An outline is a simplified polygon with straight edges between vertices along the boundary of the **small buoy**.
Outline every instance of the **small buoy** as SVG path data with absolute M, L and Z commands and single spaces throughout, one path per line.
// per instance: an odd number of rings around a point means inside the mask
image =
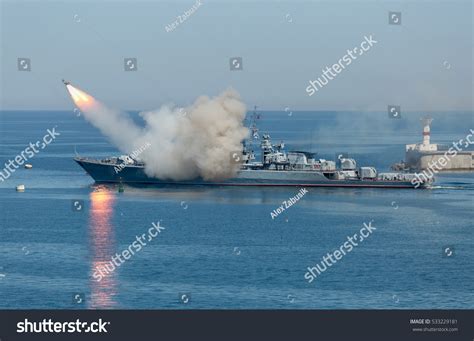
M 119 184 L 118 191 L 120 193 L 124 192 L 124 186 L 121 184 Z
M 19 185 L 17 186 L 16 187 L 16 191 L 20 192 L 24 192 L 25 190 L 25 185 Z

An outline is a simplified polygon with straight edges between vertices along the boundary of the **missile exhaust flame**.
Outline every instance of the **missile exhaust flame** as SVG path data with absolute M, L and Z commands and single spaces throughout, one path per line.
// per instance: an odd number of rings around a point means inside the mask
M 85 109 L 84 107 L 92 104 L 95 100 L 93 97 L 69 84 L 67 84 L 66 87 L 75 104 L 82 110 Z

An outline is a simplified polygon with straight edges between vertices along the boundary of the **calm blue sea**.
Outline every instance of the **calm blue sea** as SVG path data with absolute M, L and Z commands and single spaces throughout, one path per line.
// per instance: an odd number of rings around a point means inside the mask
M 125 187 L 123 194 L 114 186 L 97 186 L 72 159 L 76 150 L 80 155 L 98 157 L 116 155 L 117 151 L 96 129 L 72 112 L 0 112 L 0 165 L 19 153 L 30 143 L 40 139 L 54 126 L 61 135 L 31 160 L 33 170 L 19 169 L 0 185 L 0 308 L 171 308 L 277 308 L 281 309 L 384 308 L 474 308 L 474 236 L 473 211 L 474 175 L 469 173 L 447 174 L 437 177 L 436 188 L 429 190 L 337 189 L 313 188 L 297 203 L 273 220 L 269 213 L 298 192 L 298 188 Z M 276 143 L 284 139 L 288 149 L 312 149 L 322 158 L 334 159 L 336 153 L 344 152 L 358 159 L 360 164 L 373 165 L 386 171 L 391 164 L 404 158 L 404 145 L 421 141 L 420 113 L 409 113 L 399 120 L 388 118 L 386 113 L 330 112 L 263 112 L 258 124 L 262 131 L 270 132 Z M 121 252 L 159 220 L 166 229 L 100 283 L 92 278 L 93 268 L 117 252 Z M 320 262 L 323 256 L 339 248 L 346 240 L 371 220 L 376 229 L 372 235 L 310 284 L 304 278 L 306 268 Z M 472 126 L 472 113 L 433 113 L 432 135 L 434 142 L 448 144 L 466 136 Z M 14 191 L 17 184 L 25 184 L 26 191 L 21 193 Z M 82 210 L 74 211 L 72 201 L 81 201 Z M 448 247 L 453 251 L 449 257 L 442 251 Z

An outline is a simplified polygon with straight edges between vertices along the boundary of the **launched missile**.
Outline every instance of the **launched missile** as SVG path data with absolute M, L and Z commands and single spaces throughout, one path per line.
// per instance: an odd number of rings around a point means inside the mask
M 96 102 L 94 98 L 88 94 L 81 90 L 73 86 L 72 86 L 70 82 L 63 79 L 62 80 L 63 84 L 65 85 L 68 92 L 72 98 L 76 106 L 82 111 L 86 110 L 86 109 L 92 105 L 95 105 Z

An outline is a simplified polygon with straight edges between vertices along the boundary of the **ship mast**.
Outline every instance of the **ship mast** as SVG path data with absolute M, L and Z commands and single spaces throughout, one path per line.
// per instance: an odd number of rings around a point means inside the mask
M 259 130 L 257 126 L 257 120 L 261 118 L 261 113 L 260 115 L 257 111 L 257 107 L 255 104 L 254 109 L 254 110 L 249 119 L 248 129 L 249 129 L 251 133 L 251 137 L 248 139 L 251 141 L 243 141 L 244 151 L 248 143 L 251 150 L 253 150 L 254 146 L 254 140 L 258 140 L 260 139 Z
M 259 130 L 257 127 L 257 123 L 256 121 L 262 116 L 257 112 L 257 108 L 258 108 L 255 104 L 254 109 L 254 110 L 250 119 L 249 129 L 251 130 L 252 138 L 254 139 L 258 139 L 260 138 L 259 134 Z
M 257 121 L 262 116 L 257 111 L 257 107 L 255 104 L 253 113 L 251 115 L 248 119 L 245 119 L 249 121 L 248 128 L 251 133 L 251 137 L 248 139 L 243 141 L 243 157 L 246 163 L 250 161 L 255 159 L 254 150 L 254 140 L 260 139 L 259 130 L 257 127 Z

